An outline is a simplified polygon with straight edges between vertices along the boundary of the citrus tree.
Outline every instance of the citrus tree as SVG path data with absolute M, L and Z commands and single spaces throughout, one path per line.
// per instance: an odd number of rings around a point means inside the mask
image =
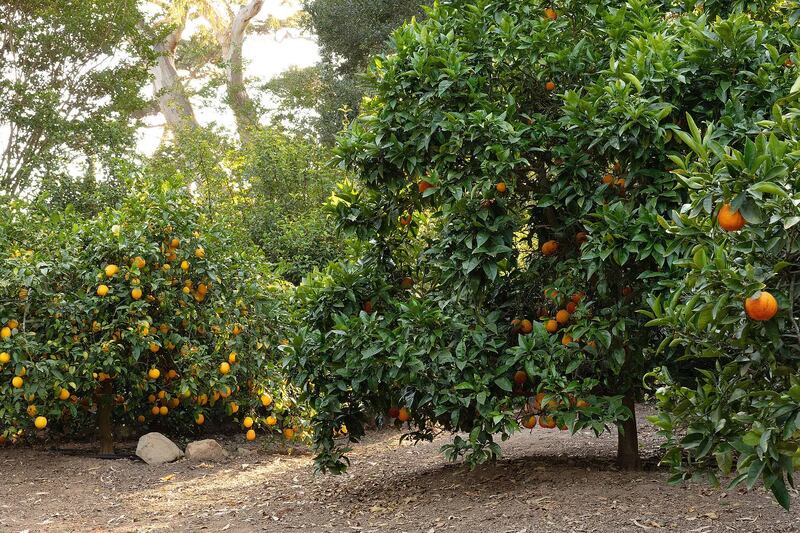
M 2 222 L 0 286 L 0 435 L 5 440 L 19 440 L 35 429 L 59 429 L 68 434 L 98 425 L 102 453 L 113 453 L 113 423 L 150 427 L 176 433 L 188 433 L 208 422 L 241 422 L 252 440 L 259 425 L 277 433 L 282 428 L 292 437 L 300 419 L 274 354 L 288 324 L 285 287 L 274 279 L 258 253 L 228 237 L 226 228 L 196 204 L 186 189 L 165 183 L 152 184 L 91 219 L 81 219 L 71 212 L 42 214 L 35 206 L 9 206 L 9 217 Z
M 505 437 L 523 427 L 604 430 L 619 427 L 619 464 L 633 468 L 639 466 L 634 404 L 645 372 L 668 361 L 672 354 L 656 350 L 664 331 L 646 325 L 652 314 L 637 312 L 647 302 L 665 298 L 683 276 L 681 259 L 691 255 L 693 244 L 664 230 L 664 217 L 688 201 L 689 195 L 670 171 L 689 150 L 686 113 L 725 124 L 720 140 L 735 143 L 769 114 L 772 102 L 788 93 L 793 80 L 787 61 L 795 51 L 794 15 L 773 4 L 706 3 L 705 11 L 667 2 L 441 2 L 430 9 L 424 23 L 411 22 L 394 33 L 391 53 L 376 59 L 369 75 L 376 91 L 338 146 L 339 159 L 359 180 L 342 184 L 331 206 L 343 229 L 369 245 L 361 260 L 311 276 L 299 291 L 307 325 L 291 343 L 296 377 L 318 410 L 314 420 L 318 467 L 340 472 L 346 465 L 345 443 L 335 438 L 342 423 L 358 439 L 366 411 L 410 425 L 412 438 L 429 438 L 441 428 L 464 433 L 444 448 L 447 456 L 479 463 L 500 453 L 493 435 Z
M 726 126 L 712 121 L 687 140 L 693 151 L 684 158 L 675 158 L 675 173 L 690 192 L 689 202 L 664 225 L 677 237 L 694 243 L 693 256 L 683 263 L 687 273 L 668 302 L 653 302 L 653 325 L 665 328 L 669 335 L 665 339 L 681 359 L 656 373 L 661 414 L 653 419 L 668 439 L 665 460 L 674 468 L 674 481 L 706 476 L 716 483 L 719 477 L 735 474 L 730 485 L 745 483 L 751 488 L 760 478 L 784 507 L 789 508 L 788 486 L 793 485 L 792 472 L 800 466 L 800 380 L 797 373 L 800 356 L 798 247 L 800 214 L 800 112 L 796 103 L 800 93 L 800 77 L 791 95 L 780 103 L 791 108 L 789 112 L 776 105 L 772 115 L 757 124 L 763 131 L 735 147 L 721 143 L 718 132 Z

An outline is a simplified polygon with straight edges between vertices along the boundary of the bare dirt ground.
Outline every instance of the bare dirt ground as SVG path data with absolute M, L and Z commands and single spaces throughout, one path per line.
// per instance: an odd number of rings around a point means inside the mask
M 200 464 L 183 461 L 154 467 L 129 459 L 112 461 L 57 453 L 43 449 L 0 449 L 0 532 L 129 532 L 182 531 L 427 532 L 431 533 L 448 531 L 493 533 L 678 531 L 691 533 L 734 532 L 800 532 L 800 499 L 794 492 L 792 512 L 784 512 L 761 487 L 751 492 L 736 491 L 729 493 L 700 484 L 667 486 L 665 470 L 653 468 L 640 472 L 619 472 L 612 467 L 616 441 L 615 434 L 596 439 L 591 434 L 570 436 L 565 431 L 536 429 L 503 442 L 503 459 L 470 472 L 461 465 L 447 463 L 437 451 L 446 438 L 420 445 L 399 444 L 399 433 L 393 429 L 373 433 L 351 453 L 352 467 L 342 476 L 314 475 L 312 455 L 295 450 L 292 454 L 262 451 L 235 456 L 224 464 Z M 658 439 L 640 414 L 642 457 L 655 458 Z M 223 445 L 234 450 L 245 443 L 226 440 Z

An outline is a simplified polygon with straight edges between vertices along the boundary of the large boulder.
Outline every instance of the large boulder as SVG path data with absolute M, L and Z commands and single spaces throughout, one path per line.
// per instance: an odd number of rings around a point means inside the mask
M 186 458 L 191 461 L 206 461 L 215 462 L 224 461 L 229 456 L 223 448 L 216 440 L 210 439 L 195 441 L 188 444 L 185 451 Z
M 136 451 L 136 455 L 148 464 L 154 465 L 168 463 L 176 460 L 184 455 L 178 446 L 162 434 L 156 432 L 152 432 L 143 436 L 139 439 Z

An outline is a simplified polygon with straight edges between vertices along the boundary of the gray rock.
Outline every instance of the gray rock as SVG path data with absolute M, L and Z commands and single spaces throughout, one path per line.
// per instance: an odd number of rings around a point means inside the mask
M 239 447 L 238 449 L 237 447 L 237 455 L 242 456 L 250 456 L 255 454 L 256 450 L 243 447 Z
M 142 436 L 139 440 L 135 454 L 148 464 L 154 465 L 168 463 L 176 460 L 183 456 L 183 454 L 179 447 L 162 434 L 156 432 L 152 432 Z
M 216 440 L 210 439 L 206 439 L 189 443 L 186 448 L 185 455 L 188 460 L 195 461 L 223 461 L 227 459 L 228 455 L 221 445 Z

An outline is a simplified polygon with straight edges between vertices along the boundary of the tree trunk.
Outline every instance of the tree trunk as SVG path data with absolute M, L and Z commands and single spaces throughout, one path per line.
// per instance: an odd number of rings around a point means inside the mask
M 246 90 L 243 73 L 243 55 L 242 51 L 246 31 L 252 19 L 259 13 L 263 6 L 263 0 L 251 0 L 247 5 L 243 6 L 232 20 L 229 28 L 218 31 L 218 37 L 226 66 L 227 92 L 230 106 L 234 114 L 237 126 L 237 130 L 242 144 L 249 142 L 253 128 L 258 124 L 258 117 L 255 107 Z
M 114 456 L 114 445 L 112 419 L 113 405 L 113 388 L 110 381 L 106 381 L 101 384 L 97 393 L 97 400 L 98 408 L 97 412 L 100 446 L 100 456 Z
M 631 410 L 631 417 L 620 425 L 618 427 L 618 440 L 617 463 L 620 468 L 627 470 L 637 470 L 641 468 L 641 461 L 639 456 L 638 437 L 635 408 L 635 398 L 633 392 L 629 390 L 626 394 L 623 400 L 623 404 Z
M 155 45 L 155 49 L 159 56 L 153 71 L 154 75 L 154 87 L 160 110 L 164 116 L 167 124 L 172 130 L 181 130 L 187 128 L 197 128 L 198 124 L 191 105 L 176 69 L 174 59 L 175 51 L 180 40 L 186 21 L 187 11 L 183 10 L 173 18 L 177 19 L 168 21 L 175 25 L 175 29 L 165 37 L 163 41 Z

